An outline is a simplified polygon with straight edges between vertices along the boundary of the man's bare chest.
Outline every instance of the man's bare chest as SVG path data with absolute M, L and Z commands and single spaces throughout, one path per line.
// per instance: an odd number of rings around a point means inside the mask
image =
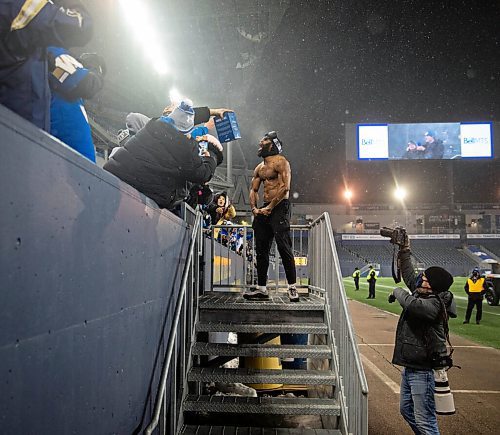
M 278 173 L 274 167 L 274 165 L 265 165 L 260 168 L 258 172 L 259 176 L 260 179 L 264 181 L 270 181 L 278 178 Z

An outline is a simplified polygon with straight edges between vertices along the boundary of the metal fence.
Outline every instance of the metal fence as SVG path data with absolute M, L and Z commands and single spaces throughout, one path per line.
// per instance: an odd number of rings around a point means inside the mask
M 211 262 L 210 277 L 210 289 L 242 289 L 257 284 L 256 259 L 254 233 L 252 227 L 245 225 L 216 225 L 206 232 L 210 239 L 210 257 L 206 259 Z M 291 225 L 292 248 L 296 260 L 297 278 L 297 286 L 307 288 L 308 284 L 308 261 L 309 225 Z M 276 289 L 287 287 L 284 269 L 274 241 L 270 253 L 270 265 L 268 271 L 268 287 Z
M 182 279 L 182 285 L 175 309 L 173 328 L 170 333 L 152 420 L 144 433 L 150 434 L 157 430 L 159 434 L 175 434 L 182 427 L 183 421 L 181 406 L 183 398 L 187 392 L 187 373 L 191 359 L 190 348 L 197 318 L 197 300 L 204 290 L 227 288 L 243 288 L 253 285 L 256 281 L 254 240 L 252 227 L 239 225 L 217 225 L 204 233 L 210 238 L 210 252 L 205 254 L 205 264 L 209 254 L 211 259 L 210 288 L 201 286 L 200 260 L 205 242 L 201 228 L 201 216 L 188 209 L 185 221 L 192 222 L 191 240 Z M 329 328 L 329 342 L 333 349 L 332 367 L 338 378 L 334 394 L 342 409 L 339 428 L 343 434 L 367 435 L 368 431 L 368 387 L 359 354 L 342 281 L 329 216 L 325 213 L 309 226 L 291 226 L 294 255 L 300 259 L 298 267 L 306 267 L 308 277 L 299 284 L 324 298 L 327 308 L 326 315 Z M 270 269 L 270 285 L 277 289 L 287 286 L 280 259 L 274 246 L 274 256 Z M 243 232 L 241 245 L 229 243 L 232 231 Z M 222 240 L 225 233 L 227 240 Z
M 310 290 L 323 296 L 326 300 L 328 323 L 330 327 L 330 341 L 334 349 L 334 359 L 333 363 L 338 378 L 334 396 L 339 400 L 342 410 L 340 420 L 340 429 L 343 434 L 350 434 L 363 435 L 368 434 L 368 386 L 361 362 L 353 327 L 349 312 L 338 259 L 335 246 L 332 228 L 328 214 L 324 213 L 310 225 L 309 255 L 311 262 L 309 270 Z

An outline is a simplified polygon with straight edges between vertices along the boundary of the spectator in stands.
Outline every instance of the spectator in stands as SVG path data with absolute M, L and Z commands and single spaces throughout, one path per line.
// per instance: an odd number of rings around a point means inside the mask
M 417 146 L 417 151 L 423 151 L 424 159 L 442 159 L 444 155 L 444 145 L 441 139 L 436 139 L 435 131 L 429 130 L 424 135 L 425 143 L 421 145 Z
M 369 284 L 369 294 L 367 298 L 368 299 L 375 299 L 375 289 L 377 277 L 377 273 L 375 269 L 370 264 L 369 269 L 367 276 L 367 280 Z
M 281 155 L 282 149 L 282 144 L 275 131 L 267 133 L 261 140 L 259 146 L 258 156 L 264 159 L 255 169 L 250 192 L 250 204 L 254 218 L 253 225 L 256 247 L 258 283 L 257 287 L 247 288 L 243 296 L 247 299 L 256 298 L 269 298 L 268 292 L 266 288 L 270 249 L 274 238 L 283 263 L 288 285 L 288 297 L 291 302 L 299 302 L 299 297 L 296 287 L 296 271 L 290 231 L 291 206 L 289 199 L 289 195 L 291 180 L 291 172 L 290 165 L 286 158 Z M 257 207 L 259 187 L 262 183 L 264 187 L 263 197 L 264 201 L 262 208 Z
M 359 289 L 359 284 L 360 274 L 360 270 L 357 268 L 359 267 L 355 267 L 354 273 L 352 274 L 353 280 L 354 278 L 355 290 L 358 291 Z
M 83 103 L 83 99 L 89 99 L 102 89 L 106 66 L 102 57 L 94 53 L 86 53 L 81 55 L 78 60 L 71 56 L 65 49 L 57 47 L 48 47 L 49 63 L 49 84 L 52 92 L 51 103 L 51 134 L 59 139 L 75 150 L 95 163 L 95 150 L 92 138 L 91 130 Z
M 215 195 L 213 201 L 209 204 L 207 208 L 207 212 L 210 217 L 210 221 L 212 225 L 221 225 L 225 221 L 229 221 L 236 216 L 236 211 L 234 207 L 231 203 L 226 191 L 222 191 Z M 215 228 L 214 231 L 214 239 L 218 239 L 219 229 Z
M 174 210 L 178 204 L 187 198 L 187 182 L 204 184 L 210 180 L 214 173 L 216 168 L 223 160 L 222 147 L 218 139 L 210 135 L 202 136 L 208 143 L 208 148 L 200 155 L 198 143 L 185 135 L 193 129 L 195 113 L 191 101 L 182 101 L 168 116 L 150 120 L 145 126 L 122 147 L 118 149 L 103 167 L 155 201 L 159 207 Z
M 50 131 L 50 92 L 48 79 L 47 47 L 52 45 L 60 47 L 84 46 L 92 36 L 92 20 L 80 1 L 74 0 L 35 1 L 31 0 L 5 0 L 0 3 L 0 102 L 21 116 L 48 132 Z
M 468 324 L 473 310 L 474 306 L 476 307 L 476 324 L 479 325 L 482 318 L 482 304 L 484 295 L 487 291 L 485 278 L 480 276 L 480 272 L 478 268 L 474 268 L 474 269 L 470 278 L 468 278 L 464 288 L 468 296 L 468 303 L 466 311 L 465 319 L 462 324 Z
M 392 363 L 403 367 L 400 391 L 400 412 L 415 434 L 439 434 L 434 395 L 435 387 L 434 369 L 448 368 L 453 364 L 447 352 L 446 343 L 448 339 L 448 317 L 456 317 L 456 307 L 453 295 L 449 290 L 453 282 L 451 274 L 441 267 L 428 267 L 418 280 L 412 264 L 408 238 L 407 235 L 397 255 L 404 281 L 410 291 L 402 288 L 395 288 L 389 296 L 389 302 L 398 301 L 403 309 L 397 325 L 396 339 Z

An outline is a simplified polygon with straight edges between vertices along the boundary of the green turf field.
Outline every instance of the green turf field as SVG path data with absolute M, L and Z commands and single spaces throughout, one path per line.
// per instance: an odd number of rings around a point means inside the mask
M 463 324 L 467 302 L 467 296 L 464 290 L 465 277 L 455 277 L 451 290 L 455 296 L 456 300 L 458 315 L 457 319 L 450 319 L 449 323 L 450 331 L 453 333 L 481 344 L 490 346 L 500 349 L 500 306 L 489 306 L 484 300 L 483 305 L 483 317 L 480 325 L 475 325 L 475 310 L 473 311 L 470 324 Z M 389 304 L 387 300 L 389 294 L 393 288 L 401 284 L 395 285 L 392 278 L 385 278 L 381 277 L 377 279 L 376 292 L 376 299 L 365 299 L 368 295 L 368 285 L 365 277 L 360 277 L 360 291 L 354 291 L 354 283 L 352 278 L 344 278 L 344 282 L 347 296 L 353 299 L 393 313 L 400 314 L 402 310 L 398 303 Z

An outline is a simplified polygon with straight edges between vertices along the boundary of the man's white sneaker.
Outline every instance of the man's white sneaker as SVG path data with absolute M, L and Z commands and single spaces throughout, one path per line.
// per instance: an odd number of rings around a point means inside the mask
M 288 296 L 291 302 L 299 302 L 299 296 L 297 290 L 295 286 L 289 286 L 288 291 Z
M 257 393 L 256 390 L 241 383 L 216 383 L 215 386 L 219 391 L 226 394 L 243 396 L 250 397 L 257 397 Z
M 247 288 L 242 296 L 246 299 L 265 299 L 269 298 L 269 294 L 267 288 L 264 286 L 256 286 L 258 287 Z

